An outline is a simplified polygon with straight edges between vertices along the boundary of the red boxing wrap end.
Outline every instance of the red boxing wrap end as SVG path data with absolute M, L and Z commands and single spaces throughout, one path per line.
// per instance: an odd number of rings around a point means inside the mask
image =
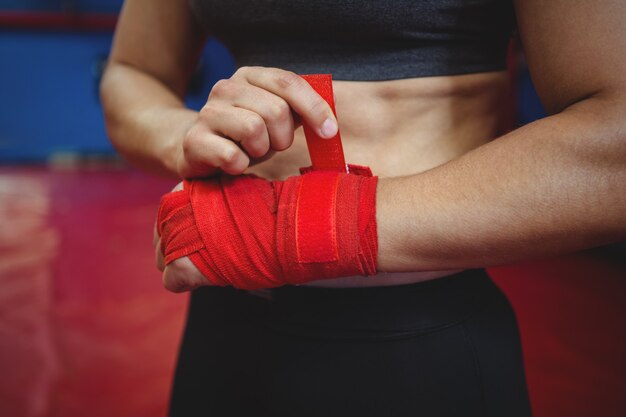
M 289 178 L 282 187 L 277 222 L 277 252 L 286 275 L 286 281 L 293 284 L 307 282 L 313 280 L 359 275 L 372 275 L 376 273 L 378 246 L 375 209 L 377 177 L 340 173 L 329 171 L 314 171 L 301 176 Z
M 375 210 L 375 201 L 377 178 L 361 168 L 367 175 L 348 174 L 329 171 L 315 171 L 283 181 L 272 182 L 250 175 L 234 177 L 226 176 L 211 180 L 193 180 L 185 182 L 184 189 L 164 196 L 159 211 L 158 224 L 166 266 L 178 257 L 187 256 L 213 285 L 250 289 L 268 288 L 317 280 L 356 275 L 372 275 L 376 273 L 378 246 Z

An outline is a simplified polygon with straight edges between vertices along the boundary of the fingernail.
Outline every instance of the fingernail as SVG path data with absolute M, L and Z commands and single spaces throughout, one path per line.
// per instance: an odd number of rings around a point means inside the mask
M 338 129 L 337 123 L 333 120 L 329 118 L 327 119 L 326 119 L 322 125 L 321 130 L 321 136 L 325 138 L 330 138 L 334 137 L 337 133 Z

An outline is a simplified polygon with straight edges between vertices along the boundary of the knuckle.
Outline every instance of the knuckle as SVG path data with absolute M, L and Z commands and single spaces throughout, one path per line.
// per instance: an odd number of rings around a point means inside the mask
M 292 142 L 292 138 L 289 137 L 285 135 L 286 136 L 273 137 L 272 149 L 279 151 L 283 151 L 289 148 Z
M 278 120 L 282 121 L 286 119 L 290 114 L 291 110 L 288 104 L 283 100 L 278 100 L 275 104 L 268 106 L 267 113 L 268 111 L 268 117 L 273 120 Z
M 182 149 L 184 154 L 187 155 L 192 152 L 193 152 L 196 147 L 198 143 L 200 134 L 199 133 L 199 129 L 193 127 L 188 130 L 183 139 L 182 144 Z
M 279 88 L 284 89 L 288 89 L 294 86 L 296 86 L 300 83 L 304 81 L 300 76 L 293 72 L 289 71 L 279 70 L 275 75 L 275 82 Z
M 210 120 L 216 118 L 214 117 L 219 117 L 219 110 L 216 106 L 211 103 L 206 103 L 202 108 L 199 113 L 199 117 L 204 120 Z
M 220 153 L 218 158 L 221 166 L 228 166 L 234 164 L 237 160 L 239 155 L 238 155 L 240 151 L 234 147 L 225 147 Z
M 239 68 L 238 68 L 233 75 L 234 76 L 239 76 L 244 77 L 250 72 L 251 68 L 252 67 L 247 66 L 243 66 Z
M 226 95 L 233 90 L 233 82 L 229 79 L 221 79 L 216 82 L 213 86 L 209 95 L 209 98 L 214 97 L 222 97 Z
M 243 123 L 242 127 L 244 139 L 251 140 L 249 139 L 254 139 L 262 135 L 266 129 L 264 121 L 260 116 L 251 116 Z
M 313 114 L 318 112 L 326 114 L 327 112 L 326 110 L 328 106 L 327 102 L 319 96 L 315 96 L 317 97 L 313 98 L 310 104 L 310 110 Z

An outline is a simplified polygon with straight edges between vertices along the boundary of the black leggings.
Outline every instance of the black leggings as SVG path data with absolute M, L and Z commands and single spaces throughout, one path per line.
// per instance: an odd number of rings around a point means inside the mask
M 170 416 L 304 417 L 371 416 L 471 417 L 475 416 L 506 417 L 530 416 L 517 324 L 509 303 L 483 270 L 472 270 L 428 282 L 388 287 L 334 289 L 299 286 L 275 289 L 259 295 L 229 288 L 205 287 L 193 293 L 173 389 Z

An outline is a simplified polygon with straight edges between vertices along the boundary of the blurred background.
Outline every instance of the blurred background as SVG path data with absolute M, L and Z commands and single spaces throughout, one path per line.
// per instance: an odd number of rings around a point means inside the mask
M 149 176 L 126 166 L 117 156 L 106 138 L 98 95 L 98 83 L 107 58 L 121 0 L 0 0 L 0 417 L 165 416 L 175 358 L 184 319 L 187 297 L 165 292 L 153 263 L 152 227 L 159 199 L 175 182 Z M 490 274 L 511 300 L 519 319 L 532 405 L 536 416 L 626 416 L 626 252 L 621 244 L 557 258 L 490 270 Z M 214 82 L 231 74 L 234 64 L 224 47 L 210 39 L 189 89 L 186 103 L 195 108 L 201 107 Z M 511 99 L 512 125 L 520 125 L 544 116 L 521 55 L 513 52 L 509 60 L 515 88 Z

